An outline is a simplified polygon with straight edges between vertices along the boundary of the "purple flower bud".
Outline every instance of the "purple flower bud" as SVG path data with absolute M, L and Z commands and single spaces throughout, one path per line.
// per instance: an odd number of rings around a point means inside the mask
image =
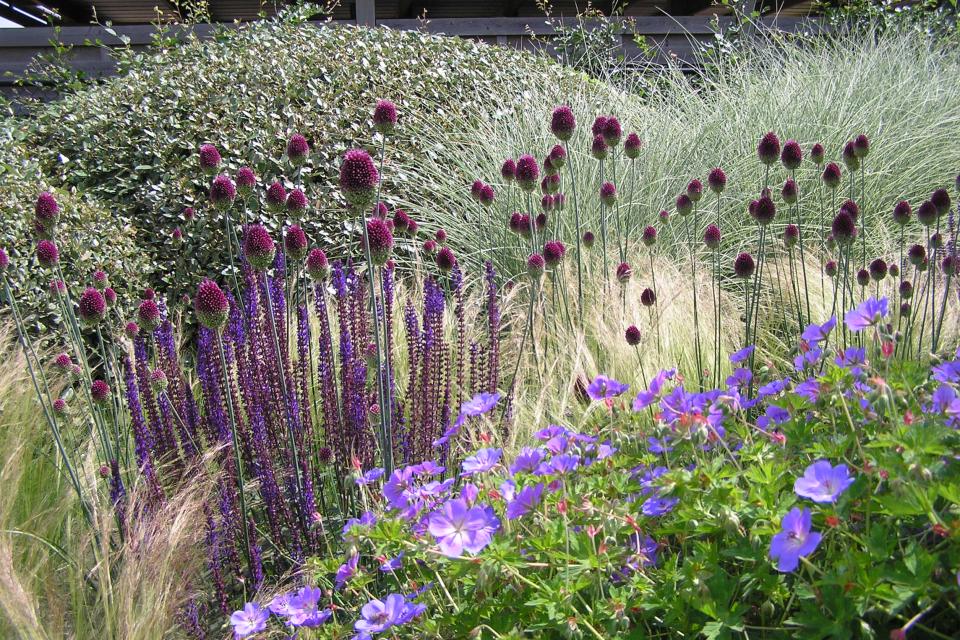
M 98 379 L 92 382 L 90 389 L 91 400 L 98 405 L 104 405 L 109 401 L 111 390 L 108 384 L 104 380 Z
M 56 222 L 59 217 L 60 212 L 60 208 L 54 196 L 48 192 L 41 192 L 38 197 L 35 204 L 35 214 L 37 219 L 46 224 L 52 224 Z
M 784 145 L 780 156 L 781 162 L 787 170 L 793 171 L 801 165 L 803 158 L 802 150 L 799 144 L 796 140 L 790 139 Z
M 333 450 L 329 447 L 321 447 L 317 453 L 318 462 L 324 465 L 328 464 L 332 461 L 333 457 Z
M 221 155 L 215 146 L 211 144 L 205 144 L 200 147 L 199 154 L 199 161 L 201 169 L 204 173 L 212 174 L 216 172 L 221 162 Z
M 904 280 L 899 283 L 898 289 L 900 296 L 904 299 L 908 299 L 912 298 L 913 292 L 913 286 L 910 280 Z
M 710 224 L 705 228 L 703 239 L 706 246 L 711 249 L 715 249 L 719 247 L 721 240 L 721 230 L 714 224 Z
M 554 201 L 553 196 L 549 194 L 545 194 L 541 199 L 541 208 L 545 211 L 551 211 L 554 205 Z
M 562 105 L 555 108 L 552 113 L 550 127 L 551 131 L 559 140 L 566 141 L 572 137 L 576 128 L 576 123 L 574 115 L 570 107 L 565 105 Z
M 105 299 L 100 291 L 92 287 L 88 287 L 84 291 L 78 301 L 78 315 L 83 322 L 87 325 L 93 326 L 99 323 L 105 318 L 106 312 L 106 303 Z
M 536 188 L 540 173 L 539 167 L 535 158 L 528 154 L 524 154 L 517 160 L 516 176 L 516 180 L 521 189 L 528 191 L 532 191 Z
M 824 146 L 820 143 L 815 143 L 811 149 L 810 154 L 810 158 L 812 162 L 818 166 L 822 164 L 825 156 L 825 151 Z
M 916 214 L 918 221 L 925 226 L 929 227 L 936 223 L 938 216 L 937 208 L 931 200 L 926 200 L 917 209 Z
M 595 234 L 591 231 L 587 230 L 582 235 L 582 242 L 585 248 L 589 249 L 593 247 L 595 242 Z
M 447 233 L 444 229 L 440 228 L 435 232 L 434 237 L 436 241 L 439 245 L 444 245 L 447 240 Z
M 763 136 L 758 144 L 757 151 L 758 156 L 761 162 L 766 165 L 770 165 L 777 161 L 780 154 L 781 148 L 779 139 L 773 131 L 767 133 Z
M 649 225 L 644 228 L 641 236 L 643 244 L 648 247 L 649 247 L 655 244 L 657 239 L 657 231 L 655 227 Z
M 703 185 L 699 179 L 694 178 L 687 184 L 686 193 L 690 200 L 695 203 L 702 199 L 703 191 Z
M 359 149 L 351 149 L 345 153 L 341 166 L 339 183 L 341 192 L 348 204 L 355 209 L 362 210 L 369 206 L 375 197 L 375 190 L 380 181 L 379 173 L 372 159 L 366 151 Z
M 92 278 L 93 283 L 96 288 L 103 290 L 107 287 L 108 283 L 108 277 L 106 273 L 102 270 L 98 270 L 93 273 Z
M 854 153 L 858 159 L 864 158 L 869 154 L 870 148 L 870 142 L 866 135 L 860 134 L 855 138 L 853 142 Z
M 596 136 L 598 135 L 602 136 L 602 135 L 606 126 L 607 117 L 602 115 L 596 117 L 592 126 L 591 131 L 592 135 Z
M 186 222 L 192 222 L 195 218 L 195 211 L 193 207 L 187 207 L 183 208 L 182 215 Z
M 693 211 L 693 203 L 690 197 L 685 193 L 681 193 L 676 199 L 675 204 L 678 215 L 684 216 Z
M 895 278 L 899 277 L 900 273 L 900 268 L 896 262 L 891 262 L 888 266 L 888 273 L 891 278 Z
M 246 196 L 250 194 L 255 186 L 257 181 L 255 174 L 251 168 L 244 166 L 239 169 L 236 174 L 236 184 L 237 188 L 242 195 Z
M 315 281 L 322 281 L 327 279 L 330 274 L 330 266 L 325 252 L 318 248 L 314 248 L 309 251 L 307 258 L 307 271 L 310 277 Z
M 149 333 L 153 332 L 160 324 L 160 309 L 154 300 L 144 300 L 139 305 L 137 313 L 137 318 L 139 326 Z
M 378 100 L 375 106 L 372 118 L 375 130 L 385 135 L 393 131 L 397 123 L 398 118 L 397 111 L 395 104 L 388 100 Z
M 748 253 L 744 252 L 739 254 L 734 261 L 734 272 L 737 277 L 745 279 L 750 277 L 754 274 L 755 264 L 753 257 Z
M 513 182 L 516 177 L 516 173 L 517 167 L 515 161 L 510 158 L 506 158 L 501 167 L 501 177 L 508 183 Z
M 625 262 L 621 262 L 616 268 L 615 276 L 618 282 L 623 285 L 627 284 L 631 278 L 632 274 L 632 270 L 629 264 Z
M 556 174 L 548 175 L 544 177 L 541 183 L 541 190 L 545 193 L 551 194 L 557 192 L 560 187 L 560 176 Z
M 843 148 L 842 157 L 844 163 L 849 171 L 856 171 L 860 166 L 860 159 L 856 156 L 854 145 L 852 141 L 848 141 Z
M 796 202 L 798 198 L 798 187 L 793 178 L 788 178 L 785 182 L 781 191 L 781 195 L 785 203 L 792 204 Z
M 551 268 L 557 267 L 562 261 L 565 255 L 566 249 L 565 245 L 561 242 L 557 240 L 553 240 L 545 243 L 543 250 L 543 256 L 547 266 Z
M 878 258 L 870 262 L 869 267 L 869 274 L 872 279 L 879 282 L 887 276 L 888 270 L 888 266 L 885 260 L 881 258 Z
M 559 169 L 554 166 L 549 155 L 544 158 L 542 165 L 543 172 L 547 176 L 554 176 L 559 173 Z
M 842 245 L 850 243 L 856 238 L 857 230 L 855 218 L 846 210 L 842 209 L 834 219 L 831 226 L 831 231 L 836 242 Z
M 448 247 L 444 247 L 437 253 L 436 260 L 437 267 L 444 273 L 450 273 L 457 264 L 456 258 L 452 250 Z
M 536 229 L 539 230 L 545 228 L 547 223 L 547 214 L 542 212 L 536 216 L 535 221 Z
M 149 380 L 151 385 L 155 392 L 164 392 L 168 386 L 168 380 L 164 371 L 158 367 L 149 373 Z
M 722 168 L 716 167 L 710 171 L 707 179 L 709 188 L 716 194 L 722 193 L 725 189 L 727 182 L 727 177 Z
M 124 332 L 128 338 L 133 339 L 137 337 L 140 331 L 139 326 L 134 322 L 130 321 L 125 324 L 124 328 Z
M 599 196 L 602 203 L 607 206 L 612 206 L 616 204 L 617 200 L 617 190 L 612 182 L 607 181 L 602 184 L 599 192 Z
M 429 239 L 424 242 L 423 247 L 423 251 L 428 255 L 432 255 L 436 252 L 437 248 L 436 240 Z
M 472 182 L 470 192 L 471 190 L 471 196 L 475 201 L 479 201 L 479 197 L 480 191 L 484 185 L 483 181 L 477 179 Z
M 842 174 L 840 167 L 835 162 L 831 162 L 826 165 L 821 177 L 824 183 L 829 189 L 835 189 L 841 184 Z
M 219 209 L 226 209 L 231 206 L 236 196 L 236 187 L 233 181 L 225 174 L 220 174 L 212 182 L 209 191 L 209 199 L 214 206 Z
M 174 242 L 183 242 L 183 231 L 178 227 L 171 232 L 171 236 Z
M 62 416 L 68 414 L 68 406 L 65 399 L 59 396 L 53 403 L 53 409 L 55 413 Z
M 641 340 L 641 332 L 636 326 L 632 325 L 625 330 L 625 339 L 628 345 L 635 346 L 639 344 Z
M 56 244 L 50 240 L 41 240 L 37 245 L 36 250 L 36 254 L 39 264 L 44 267 L 51 268 L 55 267 L 58 263 L 59 259 L 59 250 Z
M 784 228 L 783 239 L 784 245 L 788 248 L 794 247 L 798 242 L 800 234 L 799 227 L 794 224 L 789 224 Z
M 908 258 L 911 264 L 918 267 L 926 258 L 926 250 L 924 246 L 920 244 L 913 244 L 908 250 Z
M 643 144 L 637 133 L 630 133 L 627 137 L 624 143 L 624 152 L 628 159 L 634 160 L 639 157 Z
M 622 130 L 620 122 L 616 117 L 611 116 L 606 119 L 603 128 L 602 135 L 606 143 L 611 147 L 616 147 L 620 143 L 622 135 Z
M 827 276 L 832 278 L 835 277 L 838 271 L 838 263 L 834 260 L 828 260 L 824 266 L 824 271 Z
M 945 245 L 943 237 L 941 233 L 938 232 L 933 234 L 930 238 L 930 246 L 937 250 L 942 249 Z
M 268 207 L 271 211 L 278 212 L 282 210 L 286 207 L 287 197 L 287 193 L 283 184 L 279 181 L 275 181 L 267 187 L 266 194 L 266 202 Z
M 907 225 L 910 221 L 912 214 L 912 209 L 910 205 L 905 199 L 896 204 L 893 210 L 893 219 L 896 224 L 903 226 Z
M 756 201 L 756 205 L 752 212 L 754 218 L 760 226 L 765 226 L 769 224 L 774 220 L 776 213 L 776 207 L 771 197 L 764 195 Z
M 206 279 L 201 282 L 194 298 L 194 308 L 199 322 L 205 327 L 218 333 L 222 330 L 226 323 L 229 315 L 230 305 L 226 296 L 217 284 L 211 280 Z
M 527 260 L 527 272 L 530 277 L 535 280 L 539 280 L 543 276 L 545 269 L 545 258 L 539 253 L 532 253 Z
M 294 133 L 288 140 L 286 151 L 287 156 L 291 164 L 295 166 L 299 166 L 306 162 L 310 152 L 310 147 L 308 142 L 302 134 L 298 133 Z
M 560 169 L 564 167 L 566 162 L 566 149 L 561 145 L 558 144 L 553 146 L 548 157 L 553 167 Z
M 656 302 L 657 298 L 655 292 L 650 288 L 645 288 L 641 293 L 640 299 L 643 306 L 648 307 L 653 306 Z
M 116 304 L 117 300 L 117 295 L 114 289 L 110 287 L 106 287 L 103 291 L 104 297 L 107 304 L 108 308 L 112 308 Z
M 949 212 L 951 205 L 951 200 L 948 191 L 942 188 L 940 188 L 931 193 L 930 200 L 936 208 L 938 217 L 942 217 Z
M 400 209 L 396 209 L 393 218 L 394 231 L 400 235 L 404 235 L 408 233 L 411 220 L 408 214 L 404 211 Z
M 553 195 L 553 209 L 559 211 L 563 211 L 565 204 L 565 194 L 561 193 L 557 193 Z
M 393 247 L 393 235 L 385 221 L 379 218 L 370 218 L 366 224 L 366 234 L 370 252 L 371 259 L 374 264 L 382 267 L 388 260 Z
M 868 270 L 864 268 L 858 270 L 856 277 L 856 281 L 861 287 L 865 287 L 869 284 L 870 280 L 870 274 Z
M 848 213 L 855 221 L 858 219 L 860 212 L 859 205 L 854 201 L 849 199 L 840 205 L 839 211 Z
M 661 221 L 661 222 L 665 224 L 669 222 L 670 216 L 669 212 L 665 209 L 664 209 L 659 212 L 658 216 Z
M 598 160 L 603 160 L 607 158 L 609 152 L 609 148 L 602 135 L 598 134 L 594 136 L 594 138 L 591 147 L 591 155 Z
M 905 318 L 909 317 L 912 311 L 911 303 L 907 302 L 903 302 L 900 306 L 900 315 Z
M 276 250 L 275 243 L 266 228 L 258 224 L 247 226 L 245 231 L 243 245 L 244 255 L 255 271 L 264 271 L 272 266 Z
M 293 260 L 297 262 L 301 261 L 305 257 L 307 252 L 308 240 L 304 231 L 299 225 L 294 224 L 287 228 L 284 238 L 284 249 L 287 255 Z
M 73 363 L 71 357 L 66 353 L 60 353 L 54 360 L 54 366 L 60 370 L 65 372 L 69 370 Z
M 9 257 L 7 253 L 4 249 L 0 249 L 0 272 L 5 272 L 9 267 Z
M 144 289 L 141 298 L 145 300 L 151 300 L 155 298 L 156 294 L 153 288 L 148 287 Z
M 288 193 L 286 201 L 286 207 L 289 213 L 295 217 L 299 216 L 308 208 L 308 199 L 302 190 L 295 188 Z

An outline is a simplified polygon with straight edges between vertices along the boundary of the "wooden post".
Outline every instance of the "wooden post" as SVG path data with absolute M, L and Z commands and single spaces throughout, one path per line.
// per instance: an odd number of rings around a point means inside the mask
M 376 5 L 375 0 L 356 0 L 356 21 L 359 26 L 375 26 L 376 22 Z

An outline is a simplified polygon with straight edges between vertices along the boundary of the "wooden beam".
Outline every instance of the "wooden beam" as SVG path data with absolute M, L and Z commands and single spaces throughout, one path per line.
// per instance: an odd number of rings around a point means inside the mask
M 375 0 L 356 0 L 355 6 L 356 8 L 356 21 L 358 25 L 365 26 L 376 26 L 376 4 Z

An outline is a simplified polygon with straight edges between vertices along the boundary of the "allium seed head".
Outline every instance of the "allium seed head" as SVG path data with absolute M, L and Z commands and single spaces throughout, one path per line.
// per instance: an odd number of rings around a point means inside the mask
M 831 162 L 826 165 L 822 174 L 822 180 L 827 187 L 831 189 L 835 189 L 840 185 L 842 177 L 842 172 L 839 166 L 835 162 Z
M 545 269 L 545 258 L 539 253 L 532 253 L 527 260 L 527 272 L 530 277 L 535 280 L 539 280 L 543 276 Z
M 388 100 L 378 100 L 373 111 L 372 119 L 375 129 L 382 134 L 387 134 L 393 131 L 397 123 L 398 118 L 396 106 L 394 103 Z
M 521 230 L 522 213 L 514 211 L 511 215 L 508 221 L 508 228 L 512 233 L 519 234 L 521 233 L 522 229 Z
M 557 193 L 553 195 L 553 209 L 559 211 L 563 211 L 565 204 L 565 193 Z
M 870 148 L 870 142 L 866 135 L 860 134 L 853 140 L 854 153 L 856 157 L 860 159 L 864 158 L 869 154 Z
M 590 249 L 594 246 L 595 240 L 595 234 L 591 231 L 588 230 L 583 233 L 581 239 L 583 244 L 586 249 Z
M 604 124 L 602 134 L 605 141 L 610 147 L 615 147 L 619 145 L 622 135 L 622 127 L 617 117 L 609 116 Z
M 305 194 L 302 190 L 295 188 L 288 193 L 286 201 L 286 207 L 288 212 L 295 217 L 299 217 L 308 208 L 308 200 Z
M 452 250 L 448 247 L 442 247 L 438 253 L 437 252 L 436 261 L 437 266 L 443 273 L 449 273 L 457 264 L 457 260 Z
M 304 231 L 299 225 L 294 224 L 287 228 L 284 237 L 284 250 L 289 257 L 296 262 L 300 262 L 305 257 L 307 252 L 308 240 Z
M 607 181 L 602 184 L 599 192 L 599 196 L 602 203 L 607 206 L 613 206 L 617 200 L 617 190 L 612 182 Z
M 51 268 L 57 265 L 59 258 L 59 250 L 56 244 L 50 240 L 41 240 L 37 245 L 36 250 L 36 254 L 39 264 L 44 267 Z
M 239 169 L 236 173 L 236 187 L 243 196 L 248 196 L 253 190 L 256 185 L 257 180 L 255 174 L 251 168 L 244 166 Z
M 609 148 L 602 135 L 595 135 L 591 147 L 591 154 L 595 159 L 600 160 L 606 159 L 609 153 Z
M 659 212 L 658 216 L 661 222 L 665 224 L 669 222 L 670 216 L 669 212 L 665 208 Z
M 825 156 L 825 151 L 824 146 L 820 143 L 815 143 L 811 149 L 809 156 L 812 162 L 818 166 L 822 164 Z
M 632 325 L 625 330 L 625 339 L 626 343 L 630 346 L 635 346 L 639 344 L 641 340 L 641 332 L 636 326 Z
M 295 166 L 299 166 L 306 162 L 310 152 L 310 147 L 306 138 L 301 133 L 294 133 L 289 139 L 287 143 L 286 154 L 291 164 Z
M 710 224 L 705 228 L 703 239 L 706 246 L 711 249 L 715 249 L 719 247 L 721 242 L 721 230 L 714 224 Z
M 793 171 L 801 165 L 803 158 L 802 150 L 799 144 L 796 140 L 790 139 L 784 145 L 780 157 L 781 162 L 787 170 Z
M 205 144 L 200 147 L 199 154 L 199 162 L 201 170 L 206 173 L 211 174 L 216 172 L 221 162 L 221 155 L 215 146 L 211 144 Z
M 557 240 L 553 240 L 545 243 L 543 250 L 543 256 L 547 266 L 553 268 L 559 265 L 562 261 L 565 255 L 566 249 L 565 245 L 561 242 Z
M 785 203 L 792 204 L 796 202 L 798 198 L 798 188 L 797 184 L 793 178 L 788 178 L 785 182 L 781 191 L 781 195 Z
M 160 368 L 156 368 L 150 372 L 149 379 L 151 385 L 155 392 L 161 393 L 167 389 L 168 383 L 167 377 L 164 371 Z
M 903 226 L 907 225 L 910 221 L 912 214 L 912 209 L 910 205 L 905 199 L 896 204 L 893 210 L 893 219 L 896 224 Z
M 869 273 L 871 278 L 875 281 L 881 281 L 887 276 L 888 270 L 888 266 L 885 260 L 881 258 L 877 258 L 869 263 Z
M 936 223 L 938 216 L 937 208 L 932 201 L 926 200 L 917 209 L 916 214 L 918 221 L 925 226 L 929 227 Z
M 385 221 L 376 217 L 368 220 L 366 224 L 366 235 L 372 262 L 378 266 L 383 266 L 390 257 L 393 246 L 393 235 Z
M 111 391 L 109 385 L 104 380 L 98 379 L 92 382 L 90 389 L 90 395 L 93 402 L 98 405 L 105 405 L 109 400 Z
M 524 154 L 517 160 L 516 177 L 516 181 L 520 188 L 526 191 L 530 192 L 536 189 L 540 174 L 540 170 L 535 158 L 528 154 Z
M 330 266 L 325 252 L 318 248 L 314 248 L 309 251 L 307 258 L 307 271 L 310 277 L 315 281 L 324 281 L 330 276 Z
M 748 253 L 744 252 L 739 254 L 734 261 L 734 272 L 737 277 L 744 279 L 749 278 L 754 274 L 755 268 L 755 263 L 753 257 Z
M 230 304 L 225 294 L 216 283 L 206 278 L 201 282 L 194 297 L 194 307 L 198 320 L 204 327 L 219 333 L 225 325 L 229 316 Z
M 225 174 L 220 174 L 212 182 L 209 191 L 209 198 L 214 207 L 221 209 L 226 209 L 231 206 L 236 197 L 236 187 L 233 181 Z
M 93 326 L 99 323 L 105 318 L 106 312 L 106 301 L 102 293 L 94 287 L 88 287 L 84 291 L 78 301 L 78 316 L 86 325 Z
M 644 229 L 641 236 L 643 244 L 648 247 L 649 247 L 655 244 L 657 239 L 657 232 L 656 228 L 651 225 L 647 225 Z
M 41 192 L 38 197 L 35 204 L 35 214 L 36 218 L 46 224 L 52 224 L 56 222 L 59 217 L 60 212 L 60 208 L 54 196 L 48 192 Z
M 272 266 L 276 250 L 274 241 L 265 227 L 257 223 L 246 227 L 243 244 L 244 255 L 255 271 L 264 271 Z
M 566 105 L 561 105 L 554 109 L 551 116 L 550 130 L 560 141 L 568 141 L 573 135 L 576 128 L 576 121 L 573 113 L 570 107 Z
M 641 293 L 640 299 L 642 305 L 646 307 L 650 307 L 656 304 L 657 297 L 654 291 L 650 288 L 645 288 Z
M 702 199 L 703 191 L 703 185 L 699 179 L 693 178 L 688 184 L 686 188 L 686 193 L 692 202 L 696 203 Z
M 626 138 L 624 144 L 624 152 L 628 159 L 634 160 L 639 157 L 643 144 L 637 133 L 630 133 Z
M 632 270 L 629 264 L 624 261 L 617 266 L 615 274 L 618 282 L 623 285 L 627 284 L 631 278 L 632 274 Z
M 758 156 L 761 162 L 766 165 L 770 165 L 777 161 L 780 155 L 781 148 L 779 138 L 773 131 L 767 133 L 763 136 L 758 144 L 757 151 Z
M 357 210 L 364 210 L 374 201 L 376 188 L 380 181 L 380 177 L 377 168 L 369 154 L 361 149 L 351 149 L 345 153 L 340 169 L 339 185 L 342 193 L 349 206 Z
M 160 324 L 160 309 L 154 300 L 144 300 L 139 305 L 137 313 L 137 318 L 139 326 L 149 333 L 154 331 Z

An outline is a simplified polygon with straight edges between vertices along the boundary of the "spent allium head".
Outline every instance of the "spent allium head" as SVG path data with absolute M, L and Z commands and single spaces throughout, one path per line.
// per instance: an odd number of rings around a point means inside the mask
M 60 208 L 54 196 L 48 192 L 41 192 L 38 197 L 35 204 L 35 215 L 37 219 L 44 223 L 55 223 L 59 217 L 60 212 Z
M 244 166 L 239 169 L 236 173 L 236 186 L 241 195 L 246 196 L 251 193 L 257 182 L 256 175 L 250 167 Z
M 583 244 L 586 249 L 589 249 L 593 247 L 595 242 L 595 234 L 591 231 L 588 230 L 583 233 L 581 239 Z
M 391 231 L 387 224 L 384 220 L 375 217 L 367 220 L 366 225 L 366 236 L 369 247 L 370 255 L 372 261 L 376 266 L 381 266 L 385 265 L 390 256 L 393 246 L 393 236 Z
M 917 209 L 916 214 L 918 221 L 925 226 L 929 227 L 936 223 L 938 216 L 937 208 L 932 201 L 926 200 Z
M 798 198 L 798 188 L 797 184 L 793 178 L 788 178 L 785 182 L 781 191 L 781 195 L 785 203 L 792 204 L 796 202 Z
M 566 149 L 561 145 L 557 144 L 552 147 L 549 156 L 551 163 L 555 168 L 560 169 L 564 167 L 566 162 Z
M 790 223 L 784 228 L 783 239 L 784 245 L 788 248 L 794 247 L 798 242 L 800 234 L 799 227 L 795 224 Z
M 516 175 L 516 182 L 524 191 L 532 191 L 536 189 L 540 174 L 540 170 L 535 158 L 529 154 L 525 154 L 520 156 L 517 162 Z
M 509 183 L 514 181 L 516 177 L 516 172 L 517 168 L 516 163 L 512 158 L 508 158 L 503 161 L 501 168 L 501 175 L 505 182 Z
M 644 245 L 650 247 L 656 243 L 657 236 L 657 232 L 656 228 L 651 225 L 647 225 L 642 232 L 641 238 Z
M 324 251 L 318 248 L 314 248 L 309 251 L 307 258 L 306 267 L 308 275 L 315 281 L 322 281 L 327 279 L 330 274 L 330 267 L 328 259 Z
M 780 157 L 781 162 L 787 170 L 793 171 L 801 165 L 803 158 L 802 150 L 799 144 L 796 140 L 790 139 L 784 145 Z
M 643 144 L 637 133 L 630 133 L 626 138 L 624 144 L 624 152 L 627 157 L 632 160 L 639 157 Z
M 613 182 L 606 181 L 601 186 L 599 192 L 599 196 L 602 203 L 607 206 L 613 206 L 617 200 L 617 192 Z
M 853 241 L 857 234 L 856 220 L 847 210 L 841 210 L 835 217 L 831 226 L 831 232 L 836 242 L 841 245 L 847 244 Z
M 284 237 L 284 249 L 287 255 L 292 259 L 297 262 L 301 261 L 306 256 L 308 241 L 305 232 L 299 225 L 294 224 L 287 228 Z
M 676 199 L 675 204 L 678 215 L 684 216 L 693 211 L 693 202 L 687 193 L 681 193 Z
M 221 155 L 215 146 L 211 144 L 205 144 L 200 147 L 199 154 L 199 162 L 201 170 L 206 173 L 212 174 L 216 172 L 221 162 Z
M 562 261 L 565 255 L 566 249 L 565 245 L 561 242 L 557 240 L 553 240 L 545 243 L 543 250 L 543 256 L 547 266 L 553 268 L 559 265 Z
M 220 174 L 212 182 L 209 191 L 209 199 L 214 206 L 219 209 L 226 209 L 231 206 L 236 196 L 236 187 L 233 181 L 226 174 Z
M 625 331 L 625 339 L 628 345 L 635 346 L 639 344 L 641 340 L 641 331 L 634 325 L 630 325 Z
M 194 307 L 199 323 L 212 331 L 218 332 L 222 330 L 226 323 L 229 315 L 230 304 L 225 294 L 216 283 L 206 278 L 200 284 L 194 297 Z
M 767 133 L 763 136 L 758 144 L 757 150 L 757 154 L 761 162 L 766 165 L 770 165 L 777 161 L 780 155 L 781 147 L 779 139 L 773 131 Z
M 772 199 L 768 196 L 763 196 L 756 201 L 756 206 L 752 212 L 754 218 L 760 226 L 764 226 L 768 225 L 774 220 L 776 213 L 776 208 Z
M 941 217 L 950 211 L 951 201 L 948 191 L 942 188 L 938 188 L 930 195 L 930 200 L 936 208 L 938 217 Z
M 819 166 L 823 162 L 825 155 L 825 151 L 824 146 L 820 143 L 815 143 L 812 147 L 810 151 L 809 157 L 813 163 Z
M 102 293 L 94 287 L 87 287 L 81 295 L 78 301 L 78 315 L 85 324 L 92 326 L 98 324 L 105 318 L 106 312 L 106 301 Z
M 655 292 L 650 288 L 645 288 L 641 293 L 640 299 L 643 306 L 648 307 L 653 306 L 656 302 L 657 298 Z
M 398 118 L 396 105 L 391 101 L 382 99 L 377 101 L 372 116 L 374 127 L 378 132 L 385 134 L 391 133 L 394 129 L 397 123 Z
M 160 324 L 160 310 L 156 302 L 152 300 L 145 300 L 140 303 L 137 312 L 138 325 L 148 332 L 153 332 Z
M 106 287 L 103 291 L 104 297 L 107 304 L 108 308 L 112 308 L 116 304 L 117 300 L 117 295 L 114 289 L 110 287 Z
M 616 147 L 620 143 L 622 135 L 622 128 L 618 119 L 613 116 L 609 116 L 604 124 L 602 134 L 605 141 L 610 147 Z
M 537 280 L 543 276 L 545 269 L 545 258 L 539 253 L 532 253 L 527 260 L 527 273 L 532 279 Z
M 869 273 L 871 278 L 876 281 L 881 281 L 887 276 L 888 266 L 885 260 L 881 258 L 877 258 L 869 263 Z
M 824 266 L 824 271 L 827 276 L 832 278 L 837 275 L 838 269 L 838 263 L 834 260 L 828 260 Z
M 302 215 L 306 210 L 308 206 L 308 200 L 304 192 L 298 188 L 295 188 L 287 194 L 286 205 L 287 211 L 295 217 Z
M 910 205 L 905 199 L 896 204 L 893 210 L 893 219 L 896 224 L 903 226 L 909 223 L 912 215 L 912 209 Z
M 286 150 L 287 157 L 291 164 L 295 166 L 299 166 L 306 162 L 310 152 L 310 147 L 306 138 L 301 133 L 294 133 L 288 140 Z
M 695 203 L 702 199 L 703 191 L 703 185 L 699 179 L 693 178 L 688 184 L 686 188 L 686 193 L 690 200 Z
M 109 401 L 110 395 L 110 387 L 104 380 L 98 379 L 92 382 L 90 389 L 91 400 L 96 404 L 102 405 Z
M 450 273 L 457 264 L 456 258 L 452 250 L 448 247 L 442 247 L 438 253 L 437 252 L 436 261 L 437 266 L 443 273 Z
M 848 141 L 843 148 L 842 155 L 843 162 L 850 171 L 856 171 L 860 166 L 860 161 L 855 152 L 853 141 Z
M 600 160 L 606 159 L 609 153 L 609 148 L 602 135 L 599 134 L 594 136 L 591 146 L 591 154 L 595 159 Z
M 715 249 L 719 247 L 721 240 L 721 230 L 714 224 L 710 224 L 705 228 L 703 239 L 705 244 L 708 248 Z
M 842 178 L 842 172 L 839 166 L 835 162 L 830 162 L 825 167 L 821 177 L 824 184 L 831 189 L 835 189 L 840 185 Z
M 924 246 L 920 244 L 913 244 L 908 250 L 908 258 L 911 264 L 918 267 L 926 258 L 926 250 Z
M 632 276 L 632 270 L 629 264 L 625 262 L 621 262 L 616 268 L 616 272 L 615 273 L 617 281 L 621 284 L 627 284 Z
M 862 287 L 866 287 L 870 281 L 870 272 L 866 268 L 862 268 L 857 271 L 856 278 L 857 283 Z
M 279 181 L 275 181 L 267 187 L 266 194 L 266 202 L 269 209 L 276 212 L 283 210 L 286 206 L 287 194 L 286 190 L 283 184 Z
M 5 272 L 9 267 L 9 257 L 7 253 L 4 249 L 0 248 L 0 272 Z
M 429 255 L 433 255 L 437 250 L 437 245 L 436 241 L 432 239 L 429 239 L 424 242 L 422 247 L 424 252 Z
M 853 141 L 854 154 L 861 159 L 867 156 L 870 150 L 870 142 L 866 135 L 860 133 Z
M 59 250 L 56 244 L 50 240 L 42 240 L 37 244 L 36 251 L 37 259 L 40 265 L 49 268 L 56 266 L 59 260 Z
M 751 254 L 745 252 L 739 254 L 734 261 L 734 272 L 737 277 L 745 279 L 750 277 L 754 274 L 755 268 L 755 263 Z
M 340 189 L 348 205 L 356 209 L 365 209 L 374 201 L 376 188 L 380 181 L 380 176 L 373 160 L 367 152 L 361 149 L 350 149 L 344 155 L 340 169 L 339 183 Z
M 576 121 L 571 108 L 566 105 L 561 105 L 554 109 L 551 116 L 550 129 L 554 136 L 563 141 L 569 140 L 574 134 L 576 127 Z
M 263 271 L 271 267 L 275 256 L 276 249 L 274 241 L 266 228 L 258 224 L 254 224 L 246 227 L 244 235 L 243 246 L 244 255 L 255 271 Z

